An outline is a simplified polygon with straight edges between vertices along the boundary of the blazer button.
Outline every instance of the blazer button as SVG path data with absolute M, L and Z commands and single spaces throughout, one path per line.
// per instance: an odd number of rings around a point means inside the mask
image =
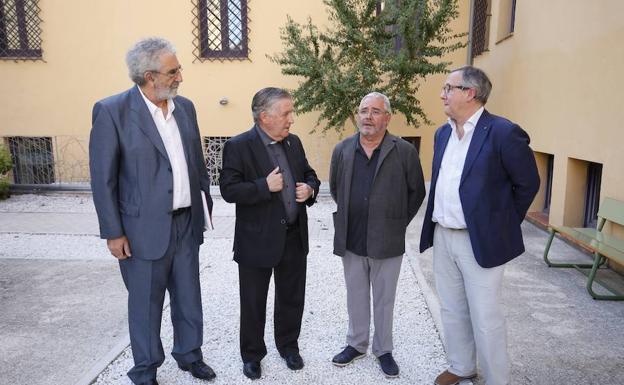
M 174 190 L 170 189 L 168 191 L 169 194 L 172 194 L 172 191 Z
M 168 171 L 171 172 L 172 172 L 172 168 L 170 167 L 168 167 Z
M 279 222 L 284 225 L 286 224 L 286 220 L 284 219 L 283 219 Z

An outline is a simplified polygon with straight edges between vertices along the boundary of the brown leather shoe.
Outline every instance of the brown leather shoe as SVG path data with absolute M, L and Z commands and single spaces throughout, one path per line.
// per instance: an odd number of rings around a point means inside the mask
M 455 385 L 464 380 L 476 378 L 477 374 L 476 373 L 472 375 L 464 377 L 456 375 L 446 370 L 440 374 L 435 380 L 435 385 Z

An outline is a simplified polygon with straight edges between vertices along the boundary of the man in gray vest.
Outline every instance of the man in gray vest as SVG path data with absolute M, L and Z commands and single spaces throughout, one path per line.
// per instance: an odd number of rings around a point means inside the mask
M 362 98 L 356 117 L 359 132 L 339 143 L 333 151 L 330 170 L 330 189 L 332 197 L 337 204 L 337 211 L 334 215 L 334 254 L 342 257 L 347 293 L 347 306 L 349 322 L 345 349 L 333 358 L 335 366 L 344 366 L 365 355 L 369 344 L 370 315 L 370 291 L 372 285 L 375 332 L 373 339 L 372 352 L 378 359 L 383 373 L 388 377 L 398 377 L 399 368 L 392 355 L 393 345 L 392 334 L 394 305 L 397 284 L 404 252 L 406 228 L 417 212 L 425 196 L 424 180 L 417 150 L 408 142 L 387 132 L 387 126 L 391 117 L 391 107 L 388 98 L 381 93 L 373 92 Z
M 209 380 L 215 378 L 215 372 L 202 360 L 203 325 L 199 275 L 199 246 L 203 242 L 204 214 L 201 194 L 203 190 L 209 211 L 212 206 L 209 191 L 209 180 L 203 157 L 195 109 L 191 101 L 175 94 L 182 79 L 181 68 L 171 43 L 158 37 L 138 41 L 128 52 L 126 58 L 130 76 L 136 85 L 126 91 L 97 102 L 93 108 L 92 127 L 89 149 L 90 159 L 91 185 L 102 238 L 106 240 L 111 254 L 118 259 L 123 279 L 128 291 L 128 311 L 130 338 L 135 366 L 127 374 L 135 384 L 157 385 L 156 372 L 165 359 L 160 336 L 161 320 L 165 291 L 169 291 L 174 335 L 173 356 L 181 370 L 189 371 L 194 377 Z

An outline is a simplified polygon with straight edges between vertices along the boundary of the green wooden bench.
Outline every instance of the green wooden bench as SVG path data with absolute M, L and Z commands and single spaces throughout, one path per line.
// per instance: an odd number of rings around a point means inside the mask
M 550 235 L 544 251 L 544 260 L 549 267 L 570 268 L 575 268 L 588 276 L 587 290 L 594 299 L 603 300 L 624 300 L 624 295 L 611 287 L 604 282 L 596 278 L 596 274 L 599 268 L 605 265 L 607 258 L 624 266 L 624 240 L 602 232 L 605 222 L 607 221 L 624 226 L 624 202 L 609 198 L 605 198 L 599 207 L 597 228 L 576 228 L 549 225 Z M 548 259 L 548 255 L 554 236 L 558 233 L 574 240 L 594 253 L 594 263 L 560 262 L 554 262 Z M 601 295 L 594 292 L 593 287 L 594 280 L 614 295 Z M 587 269 L 591 269 L 588 274 Z

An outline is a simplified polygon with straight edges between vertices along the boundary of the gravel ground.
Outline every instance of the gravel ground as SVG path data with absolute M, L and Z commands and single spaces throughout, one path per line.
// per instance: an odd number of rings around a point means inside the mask
M 341 265 L 336 257 L 332 255 L 329 243 L 312 240 L 308 260 L 308 272 L 306 306 L 300 340 L 300 349 L 306 365 L 302 371 L 294 372 L 288 370 L 274 347 L 272 326 L 273 296 L 269 297 L 267 313 L 267 326 L 265 332 L 268 354 L 262 362 L 263 376 L 260 383 L 265 384 L 309 383 L 320 384 L 375 384 L 385 380 L 376 360 L 369 352 L 368 356 L 345 368 L 336 368 L 330 362 L 333 355 L 341 350 L 344 345 L 347 322 L 345 293 Z M 236 265 L 228 257 L 211 255 L 209 242 L 202 250 L 202 292 L 204 307 L 205 336 L 203 349 L 206 362 L 218 373 L 214 384 L 247 384 L 251 382 L 242 373 L 242 366 L 238 349 L 238 329 L 239 307 L 237 286 L 238 282 Z M 395 357 L 401 368 L 401 376 L 391 382 L 396 384 L 431 384 L 436 375 L 444 368 L 445 358 L 439 337 L 414 277 L 409 263 L 404 263 L 399 283 L 395 313 Z M 128 347 L 100 376 L 95 384 L 132 384 L 124 374 L 132 365 L 131 351 Z M 204 383 L 177 369 L 174 359 L 168 356 L 158 373 L 159 382 L 165 384 L 199 384 Z M 171 351 L 172 333 L 168 312 L 163 317 L 162 337 L 165 351 Z
M 331 223 L 331 213 L 336 207 L 329 197 L 320 197 L 318 203 L 309 209 L 310 247 L 308 266 L 306 304 L 300 341 L 300 349 L 306 365 L 302 371 L 294 372 L 288 369 L 274 347 L 272 326 L 273 290 L 271 286 L 268 304 L 265 337 L 269 353 L 262 362 L 263 376 L 259 383 L 266 384 L 303 383 L 328 384 L 371 384 L 386 380 L 375 357 L 370 353 L 366 357 L 345 368 L 335 368 L 330 359 L 344 347 L 347 323 L 346 302 L 342 268 L 339 258 L 332 254 L 333 227 Z M 206 241 L 200 250 L 200 255 L 204 320 L 204 358 L 217 372 L 216 384 L 246 384 L 252 382 L 243 376 L 238 344 L 239 307 L 237 266 L 232 260 L 231 250 L 235 207 L 216 197 L 214 211 L 215 231 L 205 232 Z M 398 288 L 395 312 L 395 357 L 401 369 L 401 376 L 391 381 L 396 384 L 421 384 L 432 383 L 433 379 L 445 366 L 445 357 L 440 339 L 417 282 L 411 260 L 405 257 Z M 103 240 L 95 235 L 91 227 L 82 234 L 59 227 L 50 234 L 47 226 L 45 231 L 29 233 L 22 230 L 0 232 L 0 258 L 34 260 L 105 261 L 110 259 Z M 34 219 L 38 213 L 50 213 L 50 221 L 58 213 L 59 222 L 90 218 L 95 214 L 91 196 L 87 194 L 49 194 L 45 195 L 18 195 L 0 203 L 0 213 L 32 213 Z M 132 366 L 131 350 L 127 348 L 97 377 L 96 384 L 132 384 L 125 374 Z M 173 359 L 169 355 L 157 373 L 160 384 L 184 384 L 203 383 L 178 369 Z M 172 330 L 167 307 L 163 316 L 162 338 L 166 353 L 172 349 Z

